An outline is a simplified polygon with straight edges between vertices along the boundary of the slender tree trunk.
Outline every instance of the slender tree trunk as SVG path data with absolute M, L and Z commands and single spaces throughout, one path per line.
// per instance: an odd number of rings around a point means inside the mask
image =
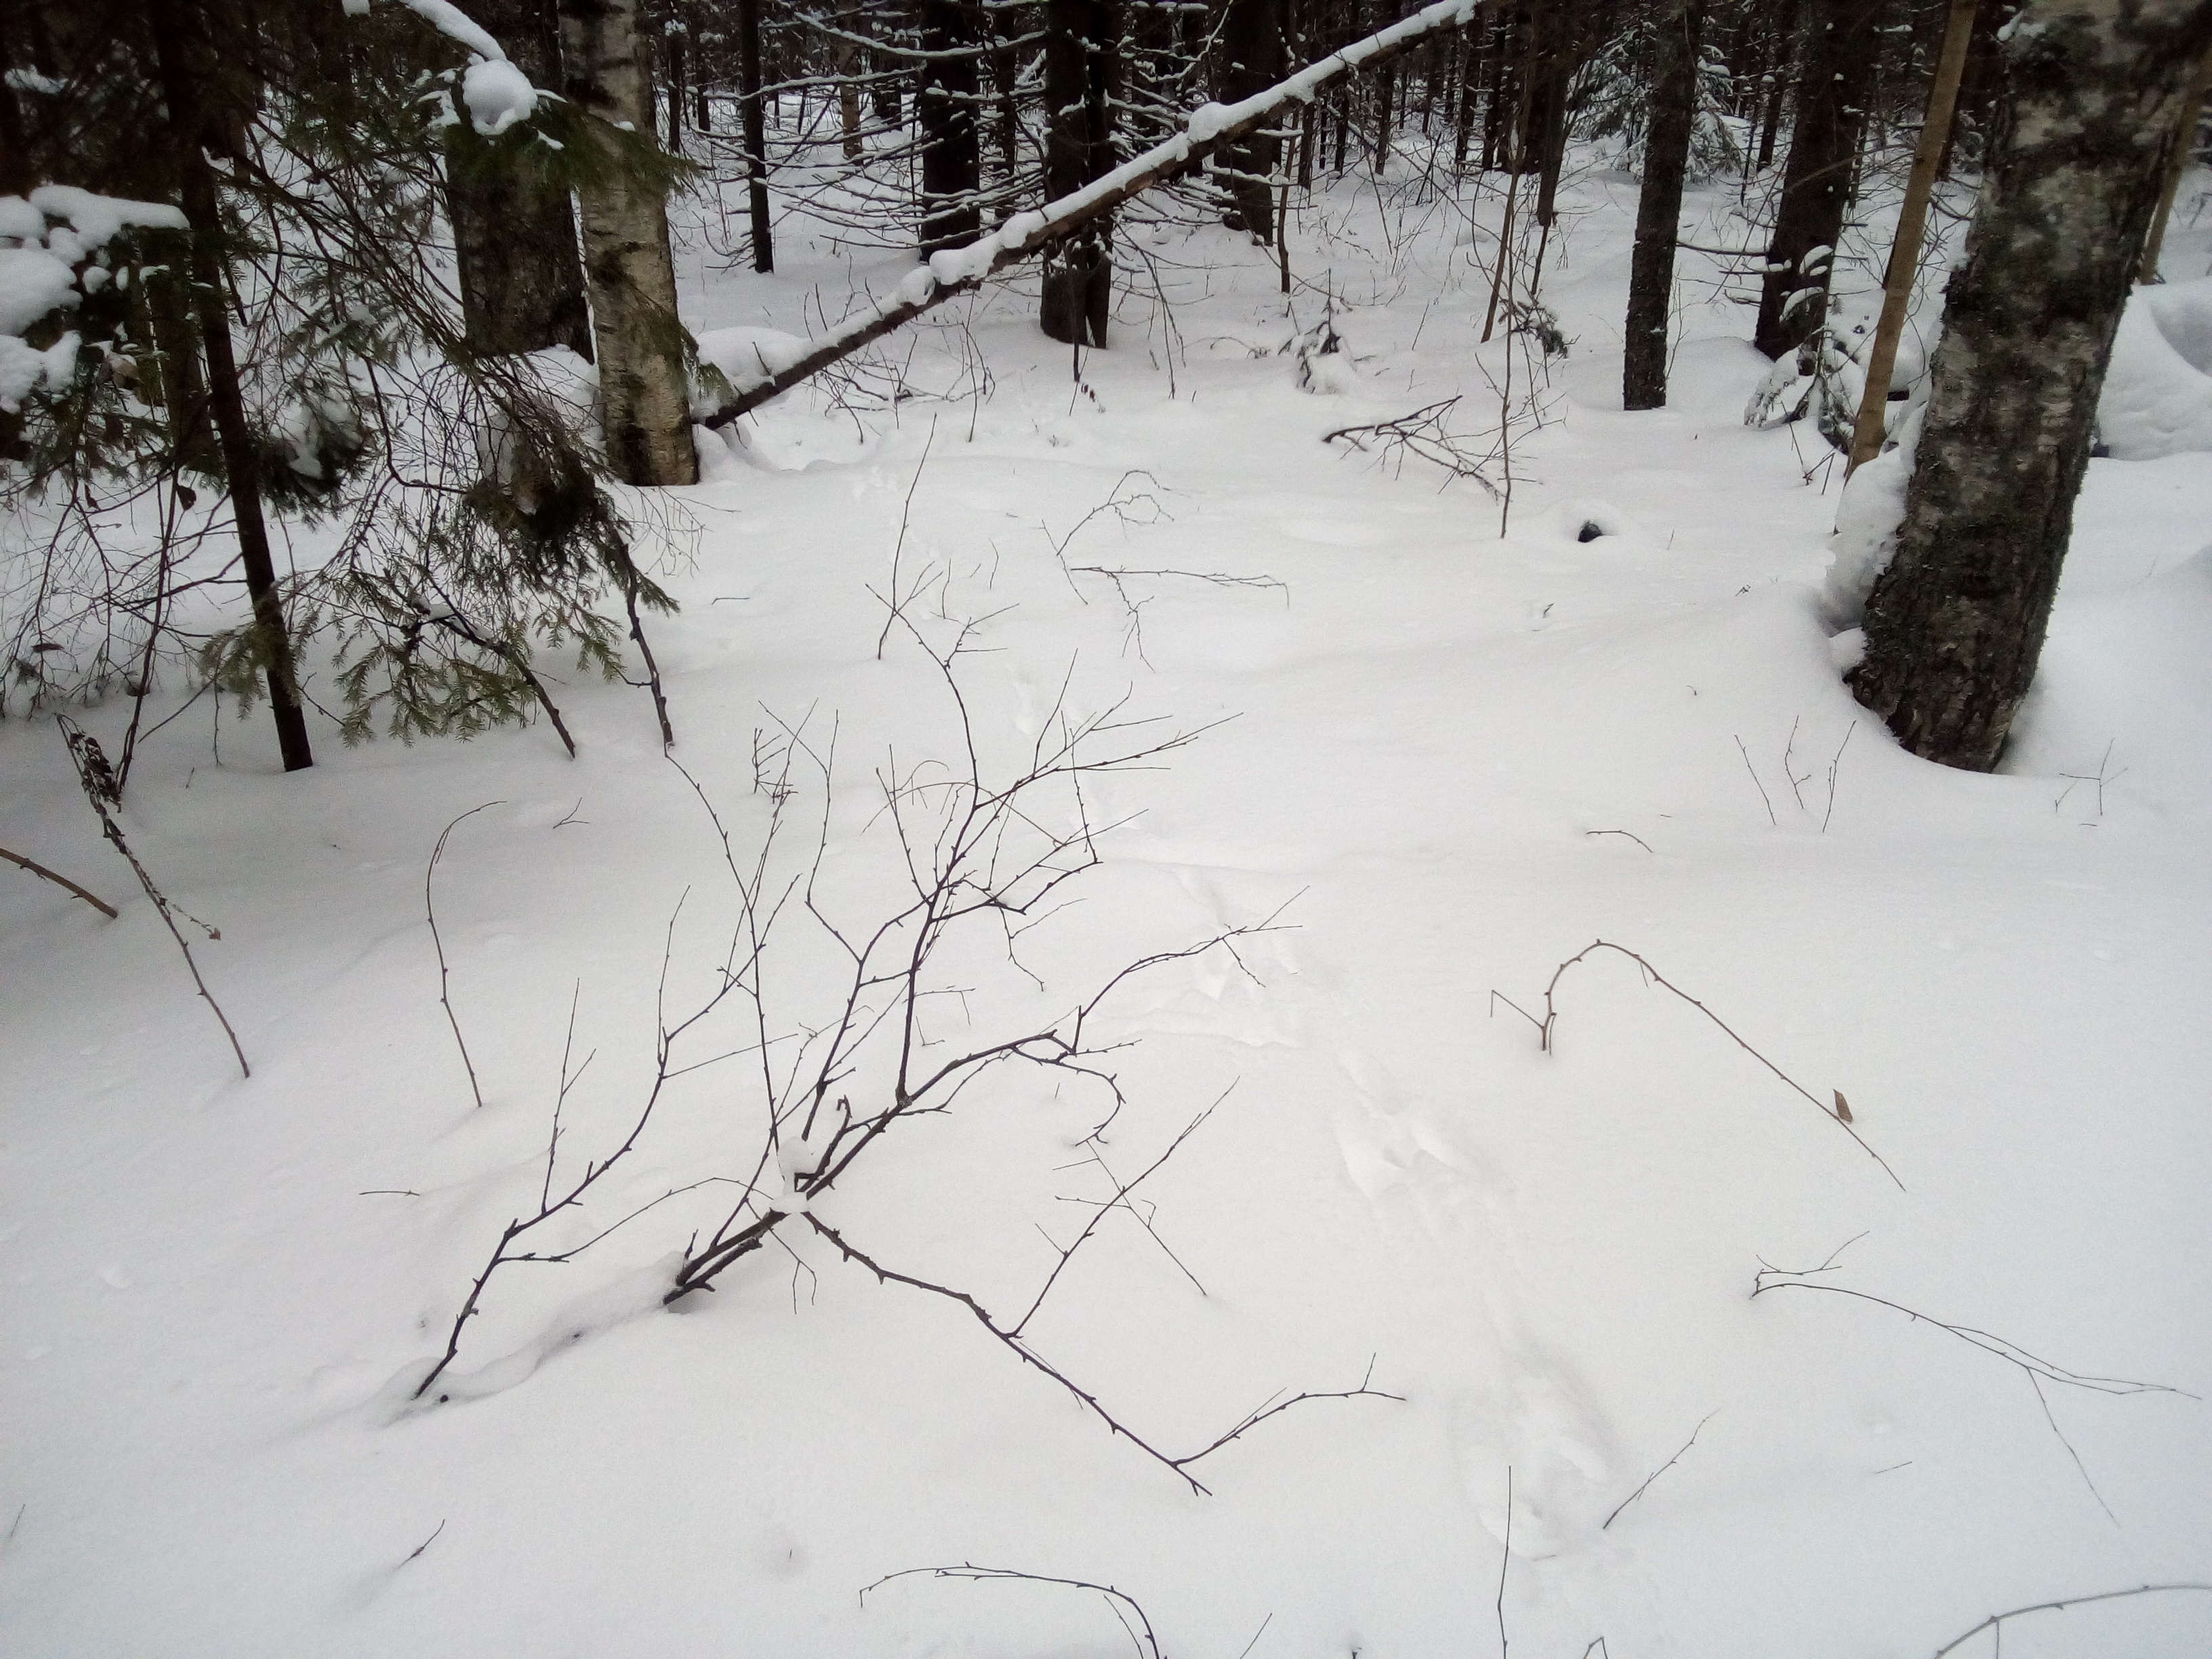
M 774 270 L 773 233 L 767 185 L 766 131 L 761 30 L 760 0 L 738 0 L 741 136 L 745 155 L 750 245 L 755 270 L 765 273 Z
M 1843 228 L 1865 100 L 1875 60 L 1875 28 L 1885 8 L 1885 0 L 1814 0 L 1796 112 L 1775 230 L 1771 242 L 1753 342 L 1769 358 L 1778 358 L 1797 347 L 1821 317 L 1816 304 L 1790 301 L 1808 289 L 1826 290 L 1826 265 L 1808 271 L 1808 257 L 1825 248 L 1832 254 Z
M 1371 167 L 1379 179 L 1385 170 L 1394 137 L 1400 76 L 1398 64 L 1395 60 L 1377 72 L 1374 83 L 1376 89 L 1376 118 L 1371 154 Z M 1406 0 L 1383 0 L 1376 23 L 1379 27 L 1401 16 Z
M 593 356 L 588 306 L 569 190 L 548 176 L 538 145 L 501 158 L 464 121 L 447 129 L 447 191 L 466 339 L 471 349 L 483 355 L 522 354 L 562 345 L 588 359 Z M 472 14 L 500 42 L 514 63 L 536 86 L 550 89 L 562 84 L 557 22 L 546 0 L 474 0 Z
M 1018 94 L 1019 67 L 1018 48 L 1010 42 L 1018 31 L 1018 14 L 995 12 L 990 16 L 994 37 L 989 62 L 995 106 L 993 122 L 1000 179 L 1010 183 L 1020 173 Z
M 1234 103 L 1277 83 L 1284 75 L 1281 0 L 1227 0 L 1218 42 L 1223 61 L 1215 94 L 1222 103 Z M 1246 230 L 1263 246 L 1273 240 L 1273 191 L 1266 180 L 1279 161 L 1280 143 L 1272 133 L 1256 133 L 1231 149 L 1224 160 L 1225 167 L 1243 176 L 1228 180 L 1228 190 L 1233 206 L 1224 223 Z
M 1772 165 L 1784 96 L 1789 82 L 1786 57 L 1778 53 L 1767 74 L 1765 101 L 1757 148 L 1756 169 L 1761 173 Z
M 977 118 L 979 15 L 972 0 L 920 0 L 922 46 L 932 54 L 922 64 L 916 112 L 923 145 L 921 242 L 923 255 L 964 245 L 980 234 L 980 150 Z
M 640 177 L 632 146 L 653 142 L 653 93 L 637 33 L 635 0 L 561 0 L 565 95 L 596 120 L 591 134 L 604 167 L 598 177 L 578 188 L 586 280 L 590 290 L 605 438 L 611 464 L 624 481 L 648 486 L 696 483 L 696 459 L 690 429 L 684 337 L 678 311 L 665 197 L 655 183 Z
M 680 21 L 672 21 L 665 27 L 662 36 L 665 92 L 666 96 L 666 145 L 672 155 L 683 153 L 683 122 L 685 97 L 686 39 Z
M 1667 354 L 1674 259 L 1685 174 L 1695 123 L 1699 45 L 1705 0 L 1671 0 L 1658 19 L 1658 39 L 1626 323 L 1624 409 L 1633 411 L 1663 407 L 1667 400 Z
M 1464 46 L 1459 59 L 1460 81 L 1454 140 L 1454 174 L 1465 173 L 1486 57 L 1482 47 L 1491 6 L 1486 1 L 1465 31 Z
M 196 90 L 201 76 L 179 0 L 148 0 L 147 11 L 167 111 L 168 133 L 188 224 L 190 255 L 199 334 L 207 361 L 208 388 L 254 622 L 254 633 L 285 771 L 301 770 L 313 764 L 260 495 L 256 452 L 246 416 L 225 300 L 228 289 L 216 251 L 222 233 L 214 177 L 203 148 L 207 123 Z
M 2198 67 L 2175 131 L 2150 232 L 2148 236 L 2137 281 L 2153 284 L 2160 280 L 2159 271 L 2164 237 L 2182 177 L 2190 161 L 2208 88 L 2212 87 L 2212 53 L 2209 53 Z
M 1868 362 L 1846 474 L 1879 455 L 1886 436 L 1887 403 L 1895 357 L 1918 267 L 1927 212 L 1942 155 L 1947 146 L 1978 0 L 1952 0 L 1898 227 L 1885 272 L 1883 306 Z
M 1048 0 L 1046 13 L 1046 198 L 1054 200 L 1080 189 L 1112 169 L 1111 96 L 1118 30 L 1112 0 Z M 1111 216 L 1091 222 L 1048 258 L 1044 272 L 1040 325 L 1048 337 L 1066 343 L 1105 347 L 1111 295 Z
M 1993 769 L 2033 678 L 2066 548 L 2110 348 L 2154 210 L 2168 143 L 2196 66 L 2212 43 L 2212 0 L 2036 0 L 2005 41 L 2005 81 L 1965 260 L 1948 285 L 1944 327 L 1895 556 L 1869 596 L 1866 658 L 1850 677 L 1854 690 L 1914 755 L 1971 770 Z
M 1548 0 L 1544 52 L 1537 71 L 1542 76 L 1537 92 L 1541 112 L 1532 117 L 1539 183 L 1534 219 L 1546 234 L 1556 222 L 1556 196 L 1564 161 L 1570 88 L 1578 55 L 1576 20 L 1564 0 Z

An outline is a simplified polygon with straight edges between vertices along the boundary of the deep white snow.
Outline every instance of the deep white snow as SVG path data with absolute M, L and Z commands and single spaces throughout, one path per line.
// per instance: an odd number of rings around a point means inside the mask
M 1064 1010 L 1116 966 L 1279 914 L 1279 929 L 1131 980 L 1101 1013 L 1127 1104 L 1091 1157 L 1097 1091 L 1013 1070 L 888 1137 L 812 1212 L 881 1261 L 1016 1317 L 1097 1202 L 1220 1103 L 1134 1201 L 1084 1246 L 1027 1338 L 1152 1443 L 1181 1455 L 1285 1389 L 1401 1395 L 1301 1404 L 1192 1467 L 1200 1497 L 940 1297 L 877 1281 L 798 1226 L 676 1313 L 659 1309 L 672 1257 L 726 1188 L 692 1193 L 634 1221 L 573 1264 L 503 1268 L 430 1409 L 405 1406 L 506 1222 L 537 1206 L 573 994 L 576 1015 L 560 1159 L 572 1171 L 621 1140 L 651 1068 L 656 982 L 677 1009 L 711 990 L 736 909 L 720 843 L 635 690 L 550 669 L 580 757 L 541 726 L 459 744 L 319 745 L 313 771 L 282 775 L 264 719 L 197 705 L 143 747 L 122 821 L 155 878 L 222 935 L 195 948 L 255 1067 L 244 1081 L 148 901 L 100 837 L 49 723 L 0 727 L 0 839 L 117 902 L 118 921 L 10 866 L 0 877 L 0 1224 L 9 1291 L 0 1366 L 0 1631 L 19 1656 L 1094 1656 L 1132 1641 L 1094 1590 L 889 1574 L 966 1562 L 1120 1588 L 1182 1659 L 1607 1654 L 1612 1659 L 1925 1656 L 1994 1612 L 2081 1594 L 2212 1579 L 2212 470 L 2201 450 L 2093 463 L 2039 683 L 2003 773 L 1975 777 L 1911 760 L 1850 698 L 1823 595 L 1840 474 L 1815 434 L 1741 423 L 1765 365 L 1713 263 L 1687 257 L 1670 406 L 1623 414 L 1618 351 L 1635 182 L 1592 172 L 1566 191 L 1543 286 L 1574 346 L 1527 398 L 1528 356 L 1478 345 L 1493 236 L 1401 175 L 1344 183 L 1292 227 L 1293 316 L 1269 254 L 1225 232 L 1127 231 L 1160 276 L 1125 283 L 1113 349 L 1071 364 L 1017 289 L 963 302 L 713 441 L 708 482 L 654 503 L 680 617 L 654 625 L 679 745 L 750 871 L 792 730 L 836 770 L 793 769 L 778 869 L 827 836 L 815 898 L 848 929 L 884 915 L 903 872 L 878 774 L 963 763 L 954 702 L 924 648 L 951 649 L 986 774 L 1003 776 L 1060 708 L 1209 730 L 1158 769 L 1090 781 L 1103 863 L 1021 946 L 1043 990 L 982 947 L 948 959 L 930 1030 L 946 1046 Z M 722 259 L 714 201 L 691 219 L 686 319 L 733 376 L 910 268 L 786 222 L 774 277 Z M 684 1078 L 591 1218 L 759 1164 L 756 1059 Z M 2212 1650 L 2212 1594 L 2174 1590 L 2008 1620 L 2005 1653 L 2177 1658 Z M 1423 461 L 1321 440 L 1461 394 L 1446 419 L 1479 450 L 1512 407 L 1512 513 Z M 770 957 L 779 1044 L 832 1017 L 836 955 L 798 925 Z M 1633 951 L 1814 1097 L 1811 1102 L 1622 955 L 1601 951 L 1559 979 L 1554 1053 L 1530 1024 L 1558 966 L 1601 938 Z M 456 827 L 435 876 L 452 998 L 485 1094 L 478 1110 L 446 1023 L 422 899 L 440 830 Z M 2043 1379 L 1939 1320 L 2086 1376 L 2162 1385 L 2120 1394 Z M 1719 184 L 1685 210 L 1700 243 L 1746 235 Z M 2212 238 L 2181 222 L 2166 265 L 2194 276 Z M 1817 1273 L 1753 1300 L 1761 1266 Z M 1300 356 L 1329 309 L 1345 351 Z M 82 715 L 112 747 L 128 708 Z M 1863 1146 L 1820 1108 L 1841 1091 Z

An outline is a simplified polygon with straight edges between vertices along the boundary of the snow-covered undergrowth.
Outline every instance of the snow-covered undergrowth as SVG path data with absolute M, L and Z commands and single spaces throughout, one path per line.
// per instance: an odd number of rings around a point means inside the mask
M 0 728 L 0 839 L 118 901 L 116 921 L 12 869 L 0 886 L 7 1324 L 0 1364 L 0 1626 L 20 1655 L 1078 1655 L 1127 1645 L 1103 1597 L 1062 1586 L 885 1575 L 969 1562 L 1121 1588 L 1177 1656 L 1549 1655 L 1921 1656 L 2004 1607 L 2212 1575 L 2212 1145 L 2207 830 L 2212 824 L 2212 472 L 2200 453 L 2094 463 L 2040 682 L 2004 774 L 1970 777 L 1904 757 L 1842 686 L 1820 595 L 1838 495 L 1816 437 L 1740 422 L 1762 373 L 1742 308 L 1688 259 L 1671 406 L 1624 415 L 1618 349 L 1634 183 L 1595 173 L 1567 191 L 1544 292 L 1574 343 L 1515 450 L 1513 515 L 1417 457 L 1321 439 L 1461 396 L 1454 431 L 1494 421 L 1504 353 L 1474 346 L 1487 294 L 1454 209 L 1347 184 L 1293 228 L 1294 317 L 1267 258 L 1226 233 L 1133 233 L 1173 309 L 1127 284 L 1114 349 L 1071 365 L 1008 290 L 885 343 L 863 368 L 748 416 L 679 507 L 696 527 L 665 577 L 684 609 L 655 634 L 680 745 L 749 870 L 793 727 L 837 761 L 834 790 L 797 765 L 786 821 L 827 838 L 814 897 L 852 927 L 881 915 L 903 877 L 877 774 L 967 764 L 957 709 L 929 656 L 975 623 L 956 673 L 986 769 L 1018 762 L 1059 708 L 1212 729 L 1152 769 L 1086 781 L 1100 862 L 1022 950 L 1041 990 L 988 951 L 951 963 L 934 1036 L 1063 1011 L 1118 965 L 1280 913 L 1282 928 L 1130 981 L 1104 1033 L 1127 1103 L 1098 1145 L 1085 1080 L 1012 1072 L 894 1133 L 810 1212 L 880 1262 L 1016 1316 L 1103 1200 L 1217 1099 L 1213 1115 L 1075 1256 L 1024 1339 L 1146 1441 L 1181 1455 L 1285 1390 L 1386 1390 L 1282 1413 L 1197 1464 L 1200 1497 L 942 1297 L 877 1279 L 796 1230 L 667 1313 L 659 1294 L 709 1202 L 684 1194 L 568 1263 L 502 1268 L 466 1328 L 444 1404 L 404 1410 L 507 1220 L 537 1208 L 574 996 L 560 1158 L 574 1170 L 620 1143 L 653 1071 L 655 1012 L 712 991 L 736 910 L 715 826 L 659 745 L 642 693 L 578 681 L 558 689 L 580 758 L 541 728 L 456 744 L 323 746 L 314 771 L 283 776 L 262 722 L 194 708 L 141 748 L 124 822 L 170 896 L 222 930 L 199 954 L 255 1067 L 246 1082 L 42 725 Z M 606 1219 L 689 1182 L 754 1173 L 758 1056 L 688 1074 L 603 1198 Z M 691 266 L 690 324 L 732 350 L 793 335 L 902 263 L 811 244 L 790 225 L 772 278 Z M 2212 1595 L 2173 1592 L 2008 1621 L 2008 1652 L 2183 1656 L 2212 1639 Z M 1606 952 L 1559 977 L 1551 1054 L 1532 1024 L 1559 964 L 1601 937 L 1633 951 L 1821 1103 L 1840 1090 L 1877 1161 L 1698 1012 Z M 831 970 L 812 947 L 780 957 L 771 1055 L 819 1026 Z M 447 1030 L 422 896 L 441 830 L 483 803 L 438 865 L 438 917 L 482 1109 Z M 1328 312 L 1345 349 L 1313 393 L 1290 346 Z M 1983 1332 L 2065 1372 L 2185 1392 L 2075 1387 L 1976 1343 Z M 1725 243 L 1731 194 L 1713 189 L 1686 214 Z M 1753 1300 L 1761 1267 L 1823 1272 Z

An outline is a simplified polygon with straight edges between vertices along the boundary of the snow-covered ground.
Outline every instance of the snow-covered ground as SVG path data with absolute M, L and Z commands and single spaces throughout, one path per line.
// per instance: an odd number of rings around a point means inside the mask
M 1570 189 L 1543 286 L 1573 344 L 1515 442 L 1510 522 L 1474 483 L 1321 438 L 1459 395 L 1455 430 L 1494 425 L 1504 351 L 1475 347 L 1486 295 L 1455 210 L 1351 183 L 1294 227 L 1295 323 L 1267 257 L 1226 232 L 1136 234 L 1174 308 L 1128 288 L 1113 349 L 1071 364 L 1006 290 L 882 348 L 916 394 L 888 409 L 787 398 L 667 508 L 678 617 L 656 628 L 679 746 L 749 870 L 792 727 L 836 771 L 794 770 L 776 868 L 827 837 L 814 897 L 848 930 L 885 915 L 902 870 L 878 775 L 965 763 L 946 650 L 987 775 L 1004 777 L 1060 708 L 1207 730 L 1159 767 L 1086 781 L 1102 862 L 1021 947 L 1042 990 L 987 950 L 950 960 L 929 1030 L 945 1046 L 1066 1008 L 1119 965 L 1277 915 L 1279 929 L 1129 981 L 1100 1016 L 1128 1103 L 1096 1149 L 1097 1091 L 1012 1069 L 884 1139 L 814 1212 L 877 1261 L 1017 1317 L 1097 1203 L 1220 1103 L 1133 1200 L 1074 1258 L 1024 1340 L 1149 1443 L 1181 1456 L 1284 1390 L 1399 1395 L 1304 1402 L 1190 1466 L 1202 1497 L 940 1296 L 884 1283 L 796 1229 L 672 1314 L 656 1291 L 720 1188 L 684 1194 L 566 1265 L 502 1268 L 430 1409 L 404 1407 L 508 1218 L 536 1209 L 574 994 L 564 1171 L 619 1143 L 652 1070 L 656 983 L 678 1010 L 711 990 L 736 909 L 714 825 L 659 744 L 643 693 L 574 677 L 558 690 L 580 757 L 541 726 L 458 744 L 321 746 L 315 770 L 282 775 L 261 714 L 221 724 L 204 701 L 142 750 L 123 822 L 167 893 L 222 932 L 198 952 L 255 1069 L 244 1081 L 150 906 L 103 845 L 50 726 L 0 727 L 0 839 L 115 900 L 115 922 L 19 871 L 0 881 L 5 1346 L 0 1349 L 0 1632 L 17 1655 L 1094 1656 L 1133 1642 L 1096 1590 L 888 1574 L 969 1563 L 1120 1589 L 1176 1659 L 1608 1654 L 1611 1658 L 1928 1656 L 1995 1611 L 2212 1575 L 2212 470 L 2202 452 L 2094 462 L 2040 681 L 2002 775 L 1960 775 L 1904 757 L 1843 687 L 1819 599 L 1839 492 L 1816 436 L 1741 424 L 1765 365 L 1709 262 L 1689 258 L 1670 407 L 1624 415 L 1618 350 L 1634 181 L 1601 172 Z M 762 1113 L 744 1056 L 683 1078 L 592 1220 L 704 1177 L 750 1174 Z M 716 268 L 708 215 L 687 296 L 694 329 L 799 332 L 902 264 L 786 231 L 775 277 Z M 2007 1621 L 2007 1653 L 2149 1658 L 2212 1650 L 2212 1594 L 2175 1590 Z M 779 1044 L 834 1017 L 835 963 L 796 921 L 771 946 Z M 442 828 L 456 827 L 435 878 L 452 995 L 485 1097 L 477 1109 L 440 1005 L 424 868 Z M 1640 955 L 1682 998 L 1602 951 L 1559 978 L 1553 1053 L 1532 1025 L 1559 965 L 1601 938 Z M 1304 391 L 1291 337 L 1322 323 L 1326 286 L 1346 349 Z M 1741 234 L 1718 187 L 1692 195 L 1700 242 Z M 2166 270 L 2195 276 L 2212 236 L 2178 224 Z M 1817 1107 L 1841 1091 L 1863 1145 Z

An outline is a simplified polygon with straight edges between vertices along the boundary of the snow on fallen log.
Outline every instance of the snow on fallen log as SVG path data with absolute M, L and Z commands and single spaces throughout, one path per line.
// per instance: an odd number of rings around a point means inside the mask
M 1214 153 L 1267 124 L 1290 105 L 1308 103 L 1328 85 L 1358 70 L 1387 63 L 1442 29 L 1464 26 L 1473 21 L 1480 0 L 1438 0 L 1394 24 L 1329 55 L 1273 86 L 1232 105 L 1208 103 L 1192 112 L 1181 133 L 1132 158 L 1104 176 L 1039 210 L 1014 214 L 994 231 L 965 246 L 938 252 L 905 276 L 891 297 L 866 307 L 842 322 L 793 361 L 762 374 L 732 380 L 733 399 L 696 420 L 702 427 L 718 429 L 839 360 L 938 306 L 975 289 L 1000 270 L 1044 251 L 1144 191 L 1198 167 Z

